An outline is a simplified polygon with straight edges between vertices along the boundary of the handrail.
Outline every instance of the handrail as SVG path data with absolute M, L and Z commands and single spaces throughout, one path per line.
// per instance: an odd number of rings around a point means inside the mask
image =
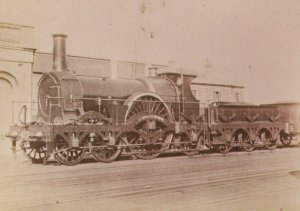
M 98 102 L 100 98 L 99 97 L 95 98 L 77 97 L 49 97 L 49 96 L 45 98 L 52 100 L 50 99 L 55 99 L 72 100 L 89 100 Z M 162 101 L 165 103 L 180 103 L 193 104 L 197 104 L 208 105 L 210 104 L 197 102 L 183 101 Z M 101 98 L 101 101 L 116 101 L 123 102 L 127 101 L 128 103 L 128 100 L 129 99 L 125 99 L 111 98 L 107 99 Z M 130 102 L 149 102 L 149 100 L 131 100 L 133 101 L 129 101 Z M 163 102 L 161 101 L 155 101 L 151 100 L 151 102 Z
M 21 124 L 26 125 L 27 123 L 26 124 L 27 110 L 27 106 L 25 105 L 24 104 L 19 112 L 18 119 Z M 22 122 L 21 115 L 23 111 L 24 109 L 24 120 L 23 118 L 24 122 L 23 120 Z

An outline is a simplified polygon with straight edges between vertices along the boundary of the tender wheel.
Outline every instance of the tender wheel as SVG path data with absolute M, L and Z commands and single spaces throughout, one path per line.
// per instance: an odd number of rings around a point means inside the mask
M 60 136 L 57 136 L 55 140 L 55 141 L 56 150 L 54 158 L 60 163 L 65 165 L 70 166 L 78 164 L 83 158 L 87 150 L 80 147 L 72 147 L 70 146 L 68 141 L 64 138 Z
M 243 129 L 238 129 L 237 132 L 236 130 L 232 136 L 232 140 L 231 141 L 232 143 L 236 143 L 239 145 L 237 146 L 242 146 L 242 147 L 245 151 L 249 152 L 253 151 L 255 147 L 254 146 L 254 142 L 250 140 L 250 138 L 247 132 Z
M 230 142 L 228 142 L 225 144 L 218 145 L 218 147 L 217 148 L 220 153 L 225 154 L 229 152 L 230 152 L 230 151 L 232 148 Z
M 292 140 L 292 136 L 289 135 L 283 132 L 281 132 L 280 135 L 280 139 L 281 143 L 285 146 L 289 146 L 291 144 Z
M 199 154 L 199 151 L 197 149 L 197 142 L 191 142 L 189 136 L 185 133 L 183 133 L 180 138 L 181 138 L 181 142 L 188 142 L 190 143 L 185 143 L 181 144 L 181 149 L 183 150 L 183 154 L 187 155 L 188 156 L 193 156 Z M 192 151 L 189 151 L 190 150 Z
M 254 142 L 250 140 L 246 140 L 244 144 L 243 149 L 248 152 L 250 152 L 254 150 L 255 149 Z
M 287 138 L 280 137 L 280 139 L 281 143 L 285 146 L 289 146 L 291 143 L 292 139 L 289 135 Z
M 120 154 L 122 150 L 121 148 L 118 148 L 119 141 L 116 142 L 116 146 L 109 146 L 109 142 L 102 139 L 103 138 L 99 135 L 96 135 L 92 144 L 93 147 L 97 147 L 92 150 L 92 153 L 94 157 L 96 160 L 101 162 L 108 163 L 114 161 Z
M 266 141 L 265 145 L 267 149 L 272 150 L 273 150 L 277 147 L 276 140 L 269 139 L 267 140 Z
M 265 143 L 265 147 L 270 150 L 274 150 L 277 146 L 276 143 L 276 139 L 274 140 L 270 131 L 266 129 L 262 129 L 260 132 L 259 137 L 261 140 L 262 141 Z
M 46 157 L 47 152 L 46 143 L 43 141 L 27 142 L 23 141 L 20 146 L 21 148 L 32 161 L 34 163 L 42 163 L 44 158 Z

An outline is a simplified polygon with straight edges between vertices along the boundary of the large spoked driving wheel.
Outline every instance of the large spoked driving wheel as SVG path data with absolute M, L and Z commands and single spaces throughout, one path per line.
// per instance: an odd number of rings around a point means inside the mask
M 126 116 L 126 120 L 128 120 L 133 117 L 142 113 L 149 114 L 154 114 L 166 119 L 169 118 L 170 112 L 164 103 L 162 102 L 157 98 L 153 96 L 147 95 L 139 97 L 136 101 L 134 101 L 127 112 Z
M 119 142 L 118 140 L 115 144 L 116 145 L 110 146 L 109 145 L 109 141 L 107 140 L 103 140 L 101 136 L 97 134 L 96 135 L 93 142 L 92 143 L 93 148 L 92 153 L 95 159 L 100 162 L 108 163 L 114 161 L 120 154 L 122 150 L 122 149 L 117 146 Z
M 131 136 L 126 139 L 128 139 L 128 143 L 131 145 L 130 148 L 131 152 L 134 153 L 135 156 L 141 159 L 147 160 L 157 158 L 160 154 L 161 149 L 162 151 L 163 145 L 159 143 L 163 143 L 163 139 L 159 139 L 154 143 L 148 143 L 147 139 L 139 134 L 131 134 Z
M 44 141 L 37 141 L 31 142 L 23 141 L 20 146 L 21 148 L 30 159 L 31 159 L 33 163 L 39 163 L 43 162 L 43 160 L 46 156 L 47 151 L 46 144 Z
M 166 125 L 166 119 L 156 115 L 151 114 L 149 115 L 142 115 L 134 119 L 133 122 L 135 122 L 135 127 L 134 125 L 135 132 L 132 132 L 131 137 L 129 137 L 128 141 L 132 146 L 130 147 L 138 158 L 145 159 L 152 159 L 158 157 L 164 148 L 165 138 L 165 134 L 164 130 L 167 126 Z
M 55 140 L 55 147 L 56 145 L 55 154 L 55 160 L 62 164 L 70 166 L 78 164 L 83 158 L 85 154 L 87 149 L 86 149 L 79 147 L 71 147 L 68 141 L 64 138 L 60 136 L 57 136 Z
M 149 92 L 133 101 L 128 104 L 129 108 L 125 116 L 127 124 L 132 124 L 134 128 L 134 131 L 132 131 L 131 135 L 128 139 L 128 143 L 132 145 L 130 148 L 132 152 L 139 158 L 144 159 L 152 159 L 160 155 L 164 148 L 165 136 L 166 131 L 163 130 L 167 127 L 167 123 L 171 116 L 171 112 L 168 106 L 161 101 L 163 100 Z

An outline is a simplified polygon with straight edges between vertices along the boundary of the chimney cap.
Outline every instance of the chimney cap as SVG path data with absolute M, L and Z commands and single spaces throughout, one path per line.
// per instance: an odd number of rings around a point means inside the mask
M 56 37 L 62 37 L 67 38 L 67 35 L 63 34 L 54 34 L 51 36 Z
M 148 70 L 148 75 L 151 76 L 157 76 L 157 72 L 158 68 L 156 67 L 149 67 Z

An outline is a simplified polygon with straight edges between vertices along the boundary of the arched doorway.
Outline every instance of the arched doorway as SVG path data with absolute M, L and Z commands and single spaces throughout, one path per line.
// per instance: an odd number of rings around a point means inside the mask
M 0 122 L 0 131 L 1 139 L 5 133 L 6 132 L 8 131 L 9 125 L 13 124 L 12 123 L 12 103 L 11 103 L 13 99 L 12 98 L 12 94 L 13 88 L 11 83 L 10 85 L 10 82 L 2 78 L 0 78 L 0 109 L 1 113 Z
M 11 126 L 13 122 L 12 117 L 12 102 L 14 99 L 14 88 L 18 85 L 16 80 L 15 77 L 8 73 L 3 71 L 0 71 L 0 139 L 3 139 L 4 135 L 8 132 L 9 126 Z

